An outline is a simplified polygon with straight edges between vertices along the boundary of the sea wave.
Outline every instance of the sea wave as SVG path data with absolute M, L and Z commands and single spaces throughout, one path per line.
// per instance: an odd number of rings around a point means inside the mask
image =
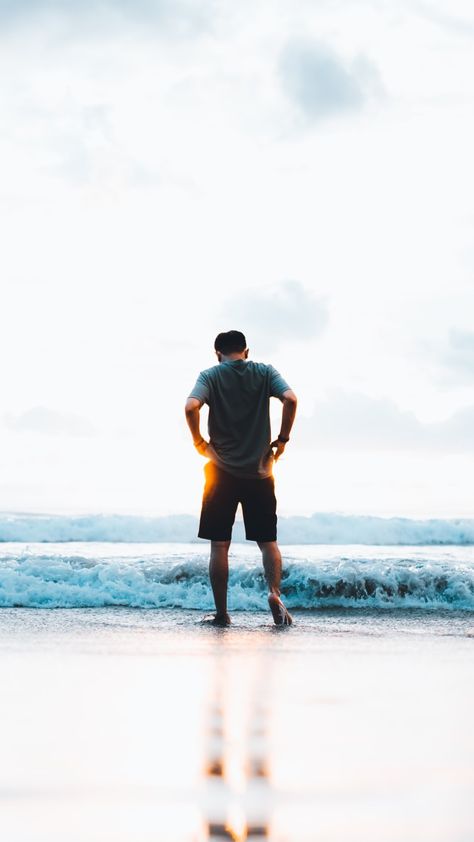
M 160 557 L 101 559 L 78 556 L 23 553 L 7 554 L 0 559 L 0 607 L 69 608 L 120 606 L 143 608 L 177 607 L 209 611 L 214 606 L 208 577 L 207 560 L 204 556 L 179 560 Z M 326 607 L 392 609 L 405 608 L 474 610 L 474 567 L 472 562 L 423 561 L 418 558 L 360 558 L 354 559 L 342 557 L 331 561 L 291 559 L 286 562 L 282 583 L 282 593 L 289 607 L 297 609 L 318 609 Z M 229 580 L 229 605 L 232 610 L 261 610 L 266 608 L 267 589 L 261 567 L 253 562 L 232 563 Z
M 420 520 L 398 517 L 387 518 L 374 516 L 350 515 L 323 512 L 307 516 L 278 517 L 278 535 L 280 544 L 337 544 L 390 545 L 426 545 L 435 546 L 454 545 L 463 546 L 474 545 L 474 519 L 428 519 Z M 193 515 L 172 515 L 161 517 L 149 517 L 128 515 L 98 514 L 75 516 L 19 514 L 0 513 L 0 542 L 85 542 L 180 542 L 184 543 L 196 541 L 198 522 Z M 244 538 L 242 523 L 238 521 L 234 526 L 233 537 L 234 542 L 242 542 Z

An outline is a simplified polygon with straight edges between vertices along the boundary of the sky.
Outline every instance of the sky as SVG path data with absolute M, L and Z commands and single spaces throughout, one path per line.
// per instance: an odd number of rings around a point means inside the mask
M 0 510 L 58 512 L 199 513 L 204 461 L 195 453 L 184 419 L 184 403 L 200 371 L 214 364 L 213 341 L 220 330 L 239 329 L 247 336 L 251 359 L 273 363 L 298 394 L 299 408 L 290 444 L 275 469 L 280 514 L 308 514 L 318 511 L 423 517 L 474 516 L 474 167 L 474 12 L 468 0 L 398 0 L 240 0 L 102 0 L 0 0 L 0 166 L 1 284 Z M 274 434 L 279 430 L 280 403 L 272 400 Z

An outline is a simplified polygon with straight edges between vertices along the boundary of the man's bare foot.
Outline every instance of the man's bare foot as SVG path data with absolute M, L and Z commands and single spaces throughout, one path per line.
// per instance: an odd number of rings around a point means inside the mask
M 231 620 L 229 614 L 227 613 L 223 615 L 218 614 L 212 615 L 208 615 L 200 622 L 216 626 L 223 627 L 229 626 L 231 624 Z
M 279 626 L 286 625 L 291 625 L 293 621 L 291 616 L 281 600 L 276 594 L 271 593 L 268 597 L 268 601 L 275 625 Z

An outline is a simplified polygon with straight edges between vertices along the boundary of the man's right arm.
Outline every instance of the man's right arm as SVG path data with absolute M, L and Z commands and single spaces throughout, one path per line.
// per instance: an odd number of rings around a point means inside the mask
M 203 404 L 209 400 L 209 389 L 208 380 L 206 372 L 200 372 L 196 382 L 186 402 L 185 409 L 186 420 L 192 436 L 194 445 L 201 455 L 205 453 L 208 443 L 202 436 L 200 432 L 200 410 Z
M 297 405 L 297 398 L 294 392 L 290 388 L 281 395 L 281 400 L 283 405 L 281 426 L 279 436 L 272 444 L 276 449 L 274 457 L 276 462 L 284 452 L 286 443 L 285 439 L 289 440 L 296 413 Z
M 192 397 L 188 397 L 185 406 L 185 414 L 188 426 L 192 436 L 194 445 L 200 454 L 204 454 L 206 448 L 208 443 L 202 436 L 200 430 L 200 410 L 202 403 L 199 399 Z

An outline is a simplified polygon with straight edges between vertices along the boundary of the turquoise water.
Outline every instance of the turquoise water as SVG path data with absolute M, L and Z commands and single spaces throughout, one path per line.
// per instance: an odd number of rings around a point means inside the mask
M 194 544 L 150 544 L 79 542 L 59 543 L 4 543 L 0 545 L 0 607 L 59 608 L 86 608 L 117 607 L 167 609 L 177 608 L 198 612 L 212 611 L 213 601 L 208 575 L 208 547 Z M 433 612 L 474 612 L 474 547 L 389 547 L 315 545 L 283 547 L 284 562 L 282 593 L 289 607 L 296 611 L 320 612 L 325 609 L 391 611 L 416 610 L 427 615 Z M 230 611 L 258 613 L 266 610 L 266 588 L 260 556 L 254 545 L 234 545 L 230 554 L 229 601 Z

